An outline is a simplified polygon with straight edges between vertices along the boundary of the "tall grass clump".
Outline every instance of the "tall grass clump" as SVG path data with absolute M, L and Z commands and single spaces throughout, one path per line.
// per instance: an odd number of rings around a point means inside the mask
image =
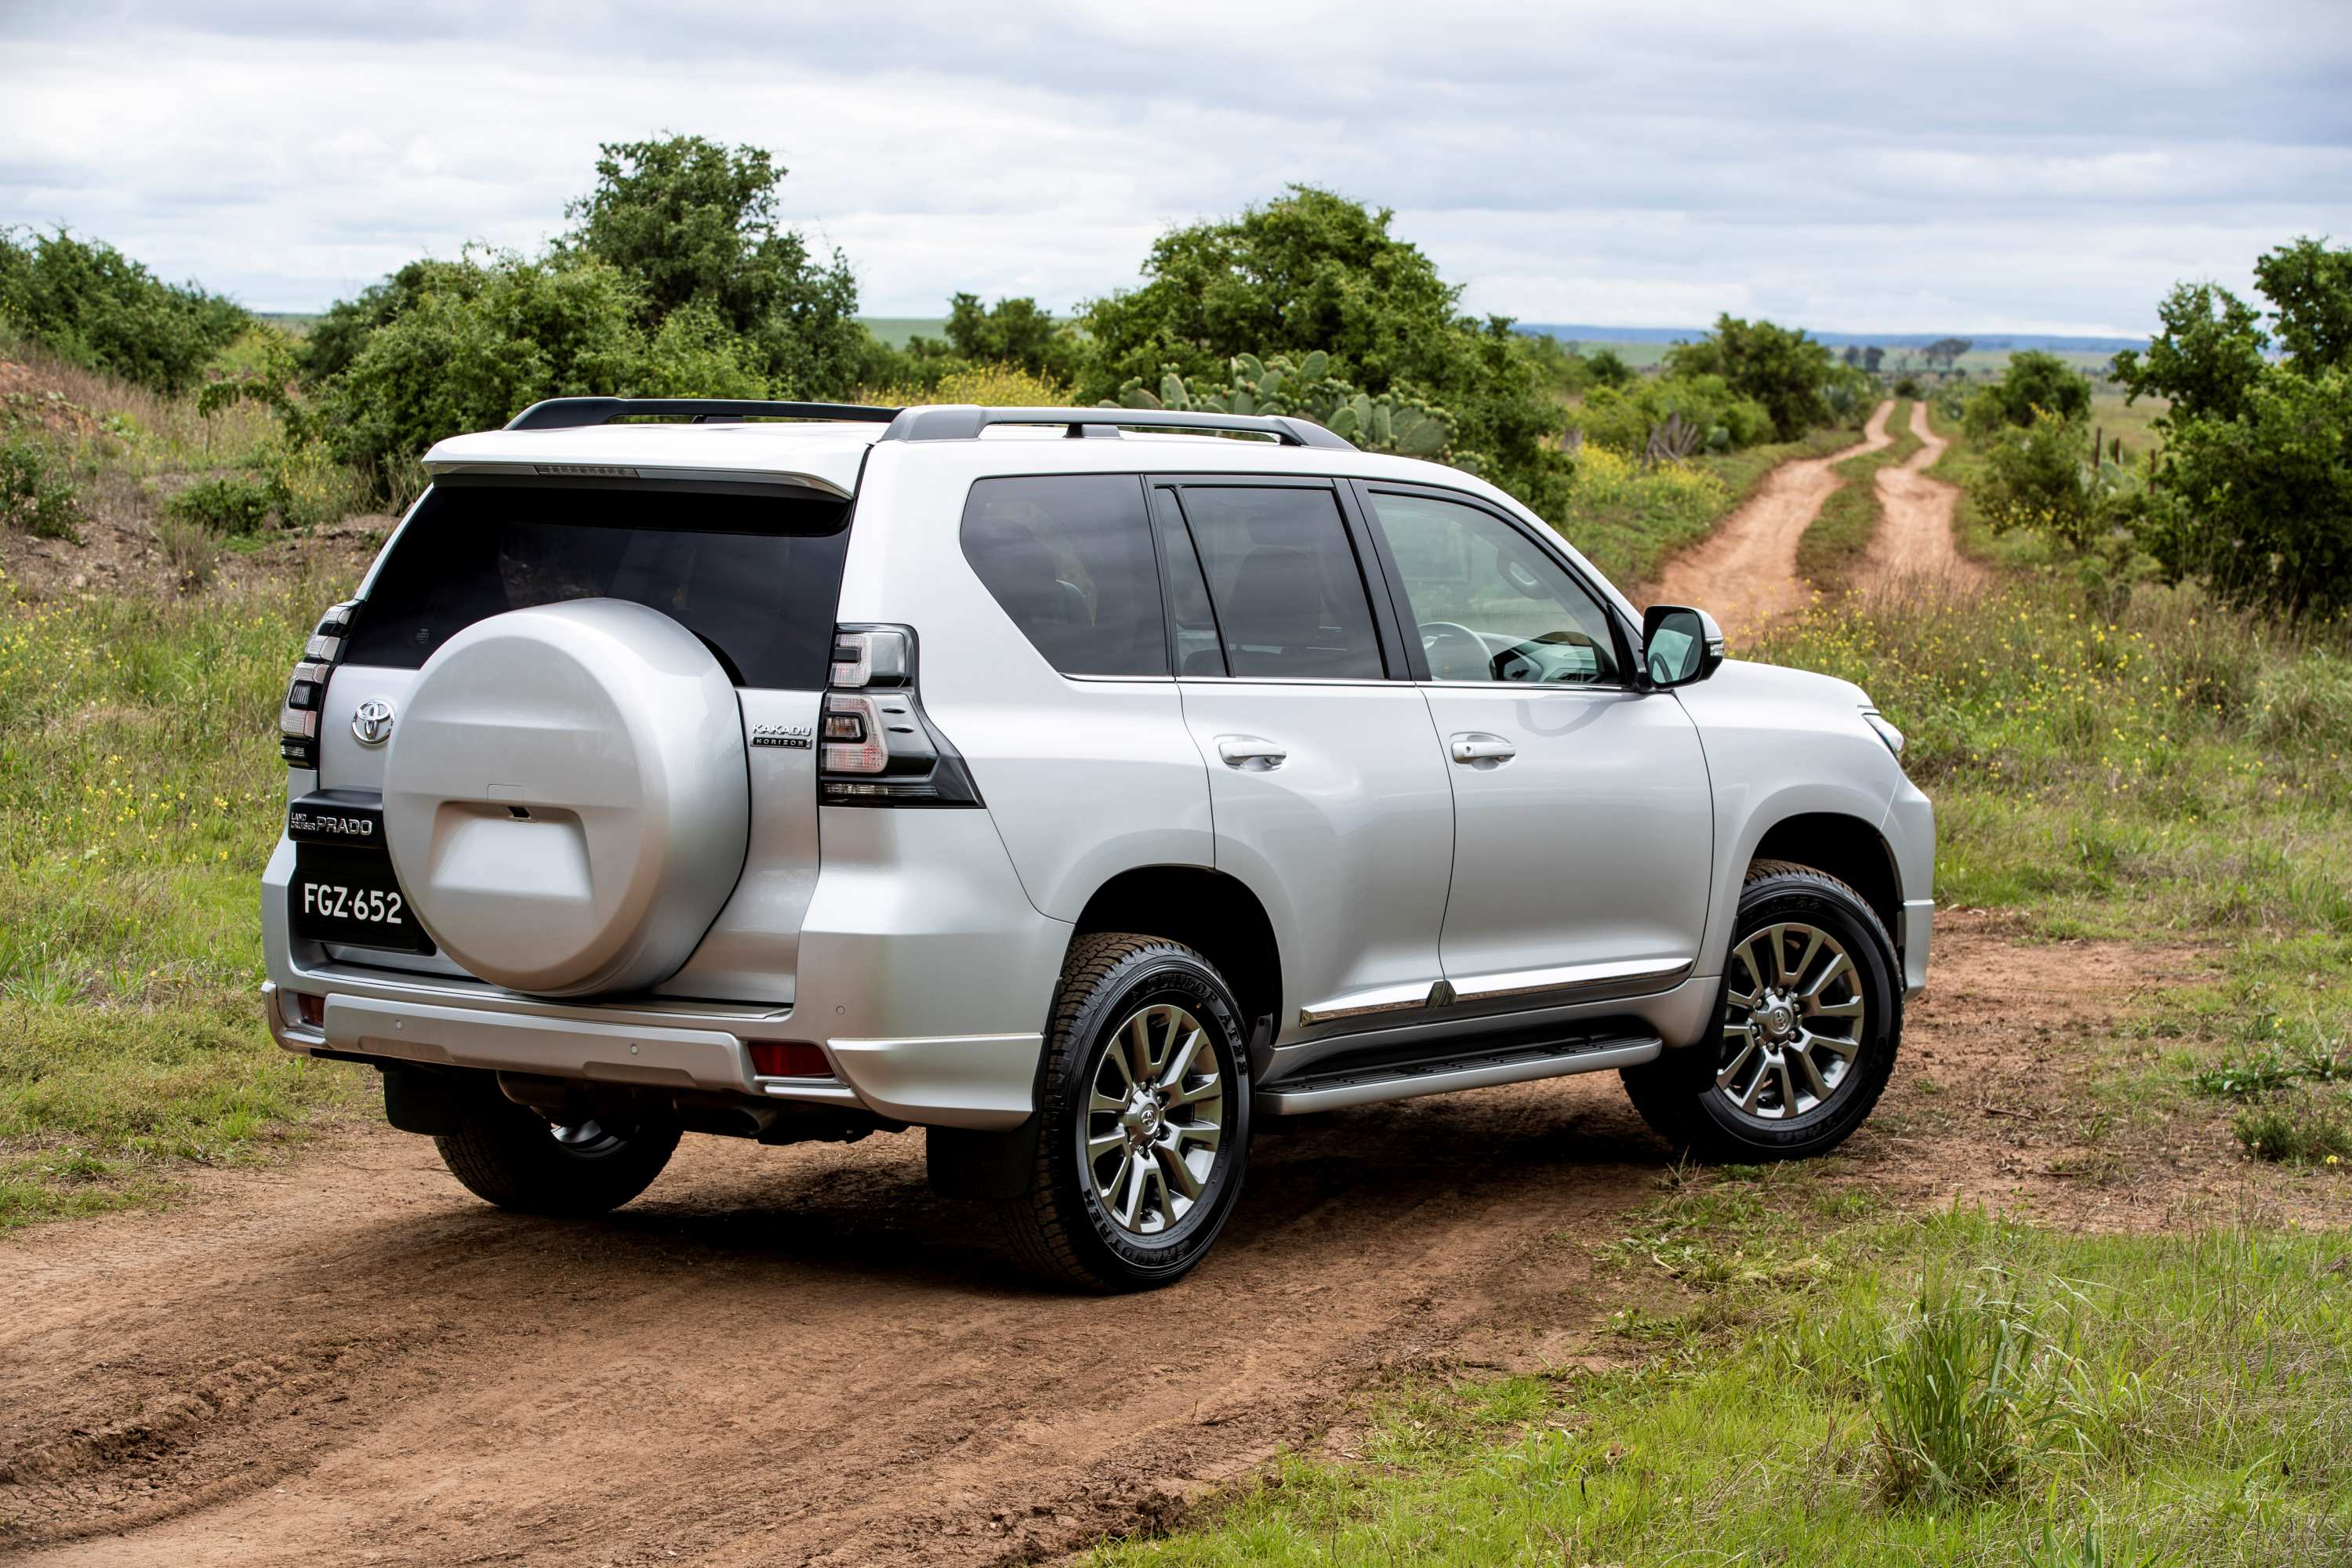
M 1891 1500 L 1940 1508 L 1996 1494 L 2015 1484 L 2029 1459 L 2045 1394 L 2036 1384 L 2037 1333 L 2014 1291 L 1964 1289 L 1933 1270 L 1922 1282 L 1914 1313 L 1872 1368 L 1881 1485 Z

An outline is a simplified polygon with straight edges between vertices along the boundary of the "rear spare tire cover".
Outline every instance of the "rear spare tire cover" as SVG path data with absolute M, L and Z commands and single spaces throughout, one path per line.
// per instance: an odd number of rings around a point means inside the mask
M 384 767 L 384 821 L 394 867 L 418 921 L 448 955 L 479 978 L 520 991 L 558 996 L 639 990 L 667 977 L 687 961 L 730 894 L 746 859 L 749 816 L 748 762 L 738 698 L 726 672 L 699 639 L 675 620 L 633 602 L 601 597 L 517 610 L 478 622 L 452 637 L 425 663 L 394 723 Z

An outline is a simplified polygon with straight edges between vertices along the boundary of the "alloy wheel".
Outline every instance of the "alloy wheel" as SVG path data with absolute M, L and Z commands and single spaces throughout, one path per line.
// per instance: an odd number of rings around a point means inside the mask
M 1097 1201 L 1118 1226 L 1134 1236 L 1158 1236 L 1181 1222 L 1204 1194 L 1220 1156 L 1232 1094 L 1204 1026 L 1192 1013 L 1177 1005 L 1155 1004 L 1139 1008 L 1112 1032 L 1089 1083 L 1087 1112 L 1081 1120 L 1079 1158 Z
M 1802 922 L 1779 922 L 1750 931 L 1735 943 L 1715 1089 L 1744 1120 L 1774 1126 L 1811 1113 L 1833 1100 L 1854 1074 L 1868 1023 L 1860 974 L 1843 945 L 1829 932 Z

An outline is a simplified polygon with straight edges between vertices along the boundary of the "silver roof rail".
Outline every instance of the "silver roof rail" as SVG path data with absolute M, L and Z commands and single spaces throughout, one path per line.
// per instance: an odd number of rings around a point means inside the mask
M 543 400 L 526 408 L 504 427 L 510 431 L 596 426 L 618 418 L 633 416 L 686 417 L 696 423 L 765 418 L 792 418 L 888 424 L 904 411 L 898 408 L 859 405 L 758 400 L 680 398 L 625 398 L 607 396 L 575 396 Z
M 1287 416 L 1248 416 L 1160 409 L 1144 410 L 1118 407 L 991 407 L 949 405 L 911 407 L 898 411 L 879 439 L 920 441 L 977 438 L 988 427 L 1003 425 L 1061 425 L 1071 437 L 1117 437 L 1121 428 L 1241 432 L 1273 436 L 1281 445 L 1356 451 L 1352 443 L 1312 421 Z

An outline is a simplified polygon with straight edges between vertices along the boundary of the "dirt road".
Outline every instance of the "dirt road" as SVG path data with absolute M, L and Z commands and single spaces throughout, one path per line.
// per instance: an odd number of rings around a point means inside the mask
M 1951 484 L 1927 477 L 1923 471 L 1940 458 L 1949 443 L 1931 430 L 1924 403 L 1912 403 L 1909 426 L 1923 446 L 1902 464 L 1881 468 L 1874 477 L 1883 518 L 1857 578 L 1857 587 L 1885 591 L 1909 580 L 1923 579 L 1964 587 L 1979 585 L 1988 578 L 1984 567 L 1958 552 L 1952 528 L 1959 489 Z
M 0 1243 L 0 1554 L 51 1564 L 1001 1563 L 1046 1556 L 1162 1520 L 1186 1497 L 1289 1446 L 1314 1446 L 1357 1390 L 1402 1370 L 1556 1367 L 1624 1353 L 1603 1316 L 1630 1300 L 1673 1310 L 1679 1285 L 1596 1263 L 1667 1167 L 1611 1078 L 1558 1081 L 1328 1115 L 1262 1141 L 1244 1198 L 1215 1257 L 1186 1283 L 1146 1298 L 1085 1300 L 1035 1293 L 1010 1276 L 968 1215 L 928 1195 L 917 1134 L 779 1152 L 696 1139 L 645 1199 L 603 1222 L 565 1223 L 509 1216 L 473 1202 L 440 1169 L 429 1143 L 376 1128 L 334 1133 L 281 1169 L 211 1173 L 183 1208 L 40 1228 Z M 2203 969 L 2195 948 L 2011 944 L 1984 920 L 1957 916 L 1938 932 L 1939 988 L 1914 1007 L 1895 1088 L 1870 1125 L 1804 1179 L 1926 1210 L 1964 1194 L 2083 1223 L 2137 1226 L 2215 1211 L 2250 1174 L 2215 1123 L 2084 1134 L 2069 1100 L 2100 1062 L 2093 1040 L 2130 994 Z
M 1886 424 L 1894 405 L 1889 400 L 1873 411 L 1859 444 L 1822 458 L 1792 459 L 1770 470 L 1754 495 L 1731 513 L 1707 540 L 1671 560 L 1642 602 L 1694 605 L 1709 610 L 1735 647 L 1749 642 L 1776 618 L 1801 610 L 1810 595 L 1797 570 L 1797 549 L 1805 531 L 1841 480 L 1832 470 L 1835 463 L 1889 445 Z

